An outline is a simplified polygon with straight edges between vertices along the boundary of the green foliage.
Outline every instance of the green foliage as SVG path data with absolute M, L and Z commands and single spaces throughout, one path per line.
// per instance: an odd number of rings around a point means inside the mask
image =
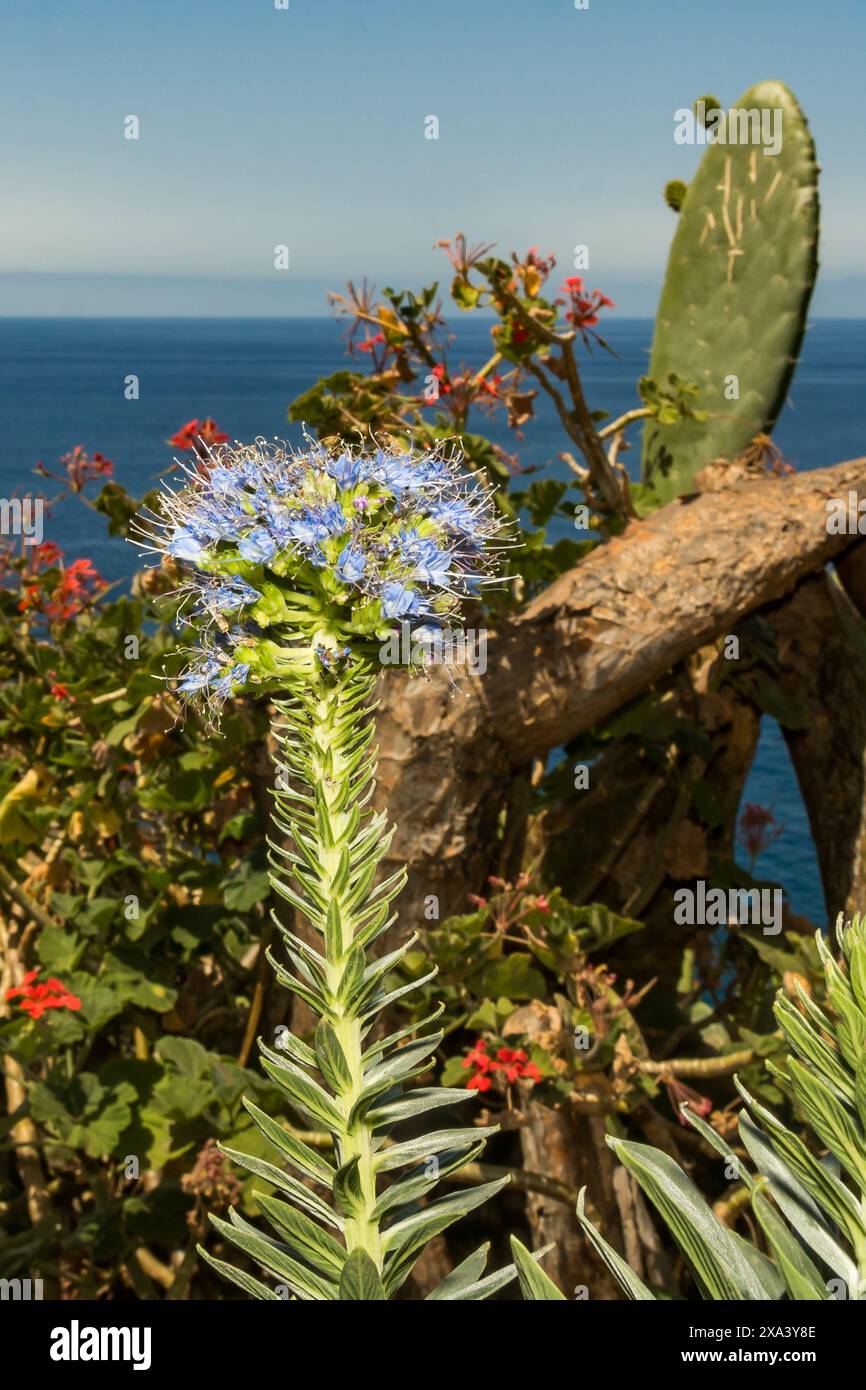
M 610 1137 L 608 1143 L 664 1219 L 686 1259 L 703 1296 L 712 1299 L 866 1299 L 866 1079 L 866 929 L 858 917 L 845 929 L 840 918 L 837 931 L 842 960 L 836 961 L 819 932 L 816 938 L 825 978 L 829 1006 L 823 1010 L 798 983 L 799 1008 L 780 991 L 773 1011 L 790 1053 L 784 1069 L 768 1063 L 806 1124 L 808 1143 L 739 1084 L 747 1108 L 740 1116 L 740 1138 L 757 1169 L 755 1176 L 740 1165 L 740 1177 L 749 1190 L 753 1211 L 771 1252 L 771 1258 L 724 1226 L 677 1164 L 660 1150 Z M 630 1297 L 652 1297 L 591 1225 L 580 1204 L 577 1212 L 581 1225 Z M 684 1105 L 683 1113 L 716 1151 L 731 1162 L 726 1142 Z
M 520 1289 L 524 1298 L 536 1301 L 564 1301 L 564 1296 L 550 1279 L 538 1266 L 536 1261 L 544 1251 L 533 1257 L 517 1238 L 512 1236 L 510 1242 L 517 1266 Z
M 749 89 L 736 104 L 741 111 L 782 112 L 782 148 L 774 157 L 755 143 L 710 144 L 683 198 L 658 311 L 649 374 L 659 381 L 676 371 L 697 382 L 707 420 L 686 417 L 663 431 L 658 420 L 646 421 L 643 449 L 643 480 L 655 487 L 663 501 L 690 490 L 697 471 L 717 457 L 735 459 L 758 434 L 770 431 L 784 402 L 798 354 L 817 268 L 818 215 L 817 167 L 813 142 L 806 122 L 791 92 L 780 82 L 768 81 Z M 739 399 L 726 398 L 726 377 L 739 380 Z
M 253 1147 L 259 1137 L 240 1097 L 275 1100 L 273 1084 L 239 1064 L 255 977 L 255 952 L 267 923 L 262 902 L 269 885 L 255 858 L 265 830 L 257 796 L 267 716 L 251 702 L 230 717 L 220 742 L 205 742 L 194 718 L 183 724 L 160 678 L 178 640 L 170 627 L 175 605 L 155 608 L 161 577 L 151 571 L 129 596 L 74 604 L 66 617 L 51 600 L 66 571 L 61 560 L 32 572 L 16 559 L 6 569 L 0 593 L 0 914 L 13 944 L 26 940 L 22 968 L 39 970 L 37 982 L 55 977 L 80 1004 L 31 1018 L 13 997 L 0 1024 L 0 1052 L 23 1069 L 25 1096 L 4 1122 L 0 1190 L 6 1209 L 0 1259 L 4 1276 L 36 1268 L 48 1279 L 62 1270 L 83 1297 L 128 1296 L 129 1287 L 155 1297 L 134 1253 L 145 1243 L 157 1262 L 186 1247 L 201 1225 L 196 1168 L 211 1134 Z M 16 1163 L 17 1125 L 33 1124 L 55 1213 L 32 1235 Z M 112 484 L 118 517 L 131 516 L 137 505 Z M 212 1200 L 248 1201 L 248 1189 L 213 1191 Z M 24 888 L 23 907 L 9 895 Z M 20 981 L 6 973 L 4 987 Z
M 324 1157 L 252 1106 L 249 1112 L 264 1137 L 280 1154 L 281 1166 L 226 1146 L 225 1155 L 275 1187 L 280 1197 L 259 1197 L 259 1207 L 276 1234 L 264 1236 L 232 1210 L 229 1221 L 211 1217 L 221 1237 L 255 1260 L 279 1288 L 304 1301 L 388 1300 L 402 1287 L 426 1242 L 501 1189 L 506 1178 L 424 1201 L 445 1175 L 478 1156 L 491 1127 L 449 1128 L 403 1138 L 401 1125 L 448 1102 L 467 1100 L 467 1093 L 405 1088 L 426 1072 L 443 1035 L 440 1029 L 415 1037 L 412 1024 L 384 1038 L 371 1034 L 377 1015 L 416 986 L 390 986 L 389 975 L 407 955 L 414 937 L 386 955 L 371 956 L 370 949 L 395 922 L 390 906 L 406 880 L 404 869 L 377 883 L 376 872 L 394 836 L 383 813 L 364 812 L 372 794 L 375 757 L 369 702 L 377 671 L 360 659 L 346 673 L 333 678 L 324 672 L 293 688 L 290 698 L 279 703 L 274 735 L 278 750 L 274 824 L 287 841 L 269 840 L 272 889 L 312 926 L 318 946 L 274 917 L 294 973 L 271 957 L 278 980 L 305 1002 L 318 1018 L 312 1045 L 286 1031 L 276 1049 L 260 1042 L 264 1068 L 305 1123 L 331 1135 L 333 1160 Z M 487 1298 L 493 1287 L 473 1280 L 474 1293 L 462 1288 L 460 1297 Z M 222 1273 L 225 1267 L 201 1247 L 201 1255 Z M 433 1010 L 417 1031 L 431 1024 L 441 1010 Z M 255 1285 L 246 1285 L 254 1297 L 267 1297 Z

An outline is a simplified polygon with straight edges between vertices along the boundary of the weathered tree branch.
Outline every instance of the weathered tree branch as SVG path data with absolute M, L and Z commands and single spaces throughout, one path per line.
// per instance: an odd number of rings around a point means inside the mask
M 799 580 L 851 545 L 853 537 L 827 535 L 827 499 L 853 493 L 866 498 L 866 458 L 795 477 L 757 481 L 673 503 L 636 524 L 562 576 L 531 604 L 490 644 L 489 671 L 476 681 L 477 695 L 499 743 L 521 761 L 549 750 L 614 712 L 702 644 L 727 633 L 749 613 L 791 591 Z
M 866 700 L 863 693 L 866 676 L 863 654 L 848 637 L 825 575 L 806 578 L 792 596 L 763 615 L 775 632 L 781 671 L 779 683 L 783 693 L 806 709 L 805 726 L 783 730 L 806 807 L 819 864 L 829 918 L 866 910 Z M 862 542 L 846 553 L 838 569 L 855 620 L 866 613 L 866 543 Z
M 733 631 L 744 616 L 790 593 L 801 579 L 847 549 L 857 537 L 828 535 L 826 502 L 831 497 L 866 496 L 866 458 L 791 477 L 761 479 L 673 503 L 625 531 L 561 577 L 489 641 L 488 670 L 478 677 L 459 671 L 457 693 L 447 673 L 435 668 L 428 682 L 393 676 L 383 687 L 379 732 L 382 752 L 379 774 L 381 804 L 387 804 L 398 826 L 391 853 L 395 861 L 410 863 L 410 880 L 403 900 L 402 923 L 421 924 L 437 909 L 424 900 L 435 895 L 440 916 L 465 908 L 466 893 L 477 889 L 490 869 L 490 851 L 513 769 L 571 739 L 633 699 L 699 647 Z

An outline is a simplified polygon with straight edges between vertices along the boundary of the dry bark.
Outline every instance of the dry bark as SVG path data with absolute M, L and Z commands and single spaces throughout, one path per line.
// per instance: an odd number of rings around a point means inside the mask
M 863 657 L 849 640 L 824 575 L 806 579 L 791 597 L 764 616 L 775 630 L 782 673 L 778 681 L 784 693 L 805 706 L 807 719 L 803 728 L 783 730 L 807 811 L 818 860 L 829 918 L 866 910 L 866 676 Z M 855 613 L 866 614 L 866 545 L 858 544 L 845 557 L 838 570 Z
M 658 1237 L 636 1183 L 618 1163 L 605 1141 L 605 1123 L 602 1117 L 582 1115 L 565 1106 L 554 1109 L 529 1100 L 520 1130 L 524 1168 L 554 1179 L 577 1191 L 586 1187 L 586 1214 L 641 1278 L 665 1284 L 671 1276 Z M 545 1271 L 568 1297 L 588 1297 L 594 1300 L 620 1300 L 623 1295 L 618 1284 L 581 1231 L 571 1207 L 544 1194 L 531 1193 L 527 1195 L 526 1210 L 534 1247 L 556 1245 L 543 1261 Z

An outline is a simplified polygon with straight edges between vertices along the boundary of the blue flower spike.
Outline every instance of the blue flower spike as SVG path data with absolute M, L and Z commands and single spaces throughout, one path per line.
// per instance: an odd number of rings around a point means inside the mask
M 431 975 L 390 992 L 389 979 L 416 939 L 402 932 L 396 950 L 385 938 L 398 924 L 394 903 L 405 881 L 405 869 L 384 868 L 396 827 L 372 804 L 376 759 L 373 696 L 386 643 L 408 626 L 422 653 L 459 614 L 461 602 L 497 580 L 497 553 L 507 541 L 491 488 L 463 470 L 456 452 L 379 447 L 333 452 L 310 440 L 300 452 L 260 440 L 220 451 L 187 469 L 182 487 L 165 492 L 161 514 L 139 528 L 147 544 L 181 572 L 182 617 L 198 636 L 198 647 L 178 686 L 184 698 L 204 704 L 212 726 L 225 702 L 246 688 L 272 696 L 275 779 L 268 859 L 272 893 L 291 907 L 285 919 L 271 912 L 284 950 L 267 954 L 279 982 L 303 1000 L 319 1021 L 309 1041 L 286 1032 L 274 1048 L 261 1041 L 262 1068 L 288 1098 L 292 1112 L 331 1136 L 327 1155 L 247 1101 L 247 1110 L 281 1166 L 221 1145 L 230 1161 L 270 1180 L 273 1194 L 258 1194 L 258 1206 L 278 1237 L 267 1237 L 236 1210 L 210 1218 L 223 1244 L 236 1245 L 262 1272 L 262 1279 L 199 1246 L 202 1258 L 252 1298 L 336 1301 L 392 1299 L 400 1289 L 426 1241 L 499 1191 L 508 1178 L 448 1191 L 420 1207 L 443 1175 L 479 1157 L 491 1126 L 434 1127 L 419 1146 L 418 1118 L 448 1102 L 468 1102 L 471 1091 L 409 1085 L 429 1070 L 443 1035 L 433 1024 L 438 1010 L 416 1027 L 374 1030 L 376 1016 Z M 484 1247 L 472 1259 L 458 1297 L 485 1298 L 517 1275 L 513 1265 L 483 1279 Z M 455 1297 L 453 1272 L 442 1284 L 441 1298 Z M 298 915 L 310 930 L 302 937 L 295 928 Z M 414 1128 L 399 1134 L 407 1116 Z
M 179 692 L 207 703 L 212 715 L 244 686 L 272 693 L 307 677 L 316 664 L 330 672 L 354 656 L 369 658 L 400 624 L 444 627 L 455 619 L 464 600 L 478 595 L 485 585 L 498 582 L 497 557 L 507 539 L 491 486 L 463 469 L 461 454 L 445 445 L 435 450 L 399 449 L 394 446 L 333 452 L 310 438 L 299 451 L 259 438 L 254 444 L 217 448 L 196 468 L 185 468 L 183 486 L 165 491 L 160 515 L 139 529 L 147 548 L 165 554 L 182 572 L 182 619 L 196 628 L 201 648 L 179 681 Z

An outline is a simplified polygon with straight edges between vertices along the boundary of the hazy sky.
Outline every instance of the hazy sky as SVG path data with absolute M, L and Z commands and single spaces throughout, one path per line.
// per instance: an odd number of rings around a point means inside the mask
M 553 250 L 567 274 L 576 242 L 590 246 L 590 281 L 612 295 L 624 313 L 652 313 L 675 219 L 660 196 L 667 178 L 691 176 L 700 151 L 673 143 L 673 111 L 709 91 L 729 106 L 755 80 L 776 76 L 790 84 L 811 122 L 822 167 L 822 269 L 816 312 L 866 314 L 863 64 L 866 53 L 866 0 L 592 0 L 583 12 L 570 0 L 290 0 L 286 11 L 270 0 L 74 0 L 66 5 L 0 0 L 0 116 L 0 313 L 322 313 L 324 289 L 366 275 L 377 282 L 416 284 L 444 271 L 433 242 L 460 229 L 501 248 Z M 276 244 L 290 247 L 290 270 L 272 269 Z M 140 140 L 124 139 L 124 118 L 140 120 Z M 439 140 L 423 138 L 428 115 L 439 118 Z

